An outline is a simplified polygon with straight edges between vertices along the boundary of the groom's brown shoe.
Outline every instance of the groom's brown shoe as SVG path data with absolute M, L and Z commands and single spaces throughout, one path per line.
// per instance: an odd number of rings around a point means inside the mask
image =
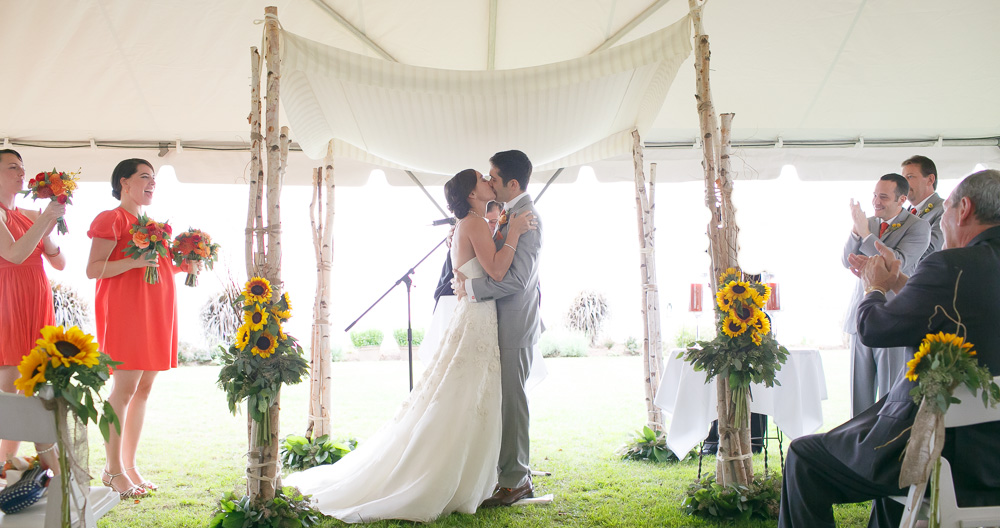
M 481 506 L 483 508 L 502 506 L 509 506 L 524 498 L 529 498 L 533 497 L 533 488 L 530 480 L 522 486 L 514 488 L 508 488 L 500 487 L 495 491 L 493 495 L 484 501 Z

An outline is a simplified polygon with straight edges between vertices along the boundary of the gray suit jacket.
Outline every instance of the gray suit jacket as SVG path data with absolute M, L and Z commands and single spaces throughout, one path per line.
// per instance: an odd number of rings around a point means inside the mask
M 917 216 L 927 221 L 931 227 L 931 233 L 930 244 L 924 253 L 920 258 L 921 261 L 930 254 L 943 248 L 943 234 L 940 226 L 941 218 L 943 214 L 943 206 L 944 200 L 935 191 L 928 199 L 923 208 L 917 211 Z
M 533 346 L 538 340 L 542 329 L 539 308 L 540 303 L 539 276 L 539 259 L 542 231 L 542 223 L 530 197 L 524 197 L 508 213 L 524 214 L 529 211 L 533 213 L 537 226 L 537 230 L 530 230 L 519 237 L 513 261 L 505 277 L 500 282 L 488 277 L 469 279 L 476 301 L 496 300 L 497 312 L 499 345 L 501 349 L 526 348 Z M 502 247 L 506 239 L 508 224 L 500 227 L 499 233 L 504 237 L 496 241 L 496 248 Z
M 890 222 L 890 227 L 880 240 L 894 251 L 895 256 L 901 260 L 901 272 L 911 276 L 928 245 L 930 240 L 930 226 L 928 222 L 904 210 Z M 844 247 L 842 263 L 846 268 L 850 268 L 848 256 L 852 254 L 871 256 L 879 254 L 875 244 L 881 220 L 876 217 L 868 217 L 868 226 L 872 235 L 863 239 L 851 233 Z M 850 334 L 857 334 L 857 308 L 863 296 L 863 287 L 860 278 L 856 284 L 844 323 L 844 331 Z M 893 228 L 891 224 L 900 224 L 899 228 Z M 889 291 L 888 298 L 893 298 L 894 294 Z

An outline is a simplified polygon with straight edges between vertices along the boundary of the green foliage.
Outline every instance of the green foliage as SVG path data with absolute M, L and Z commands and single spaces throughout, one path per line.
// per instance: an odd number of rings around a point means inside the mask
M 194 344 L 181 340 L 178 344 L 178 360 L 179 364 L 190 365 L 199 365 L 220 364 L 220 353 L 217 347 L 200 347 Z
M 584 335 L 578 332 L 555 329 L 544 332 L 539 341 L 538 345 L 541 349 L 543 357 L 547 358 L 560 357 L 584 357 L 587 355 L 588 341 Z
M 635 337 L 629 336 L 626 340 L 624 344 L 626 355 L 635 356 L 639 355 L 640 351 L 640 347 L 638 341 Z
M 654 431 L 645 425 L 642 430 L 638 431 L 632 441 L 619 449 L 618 453 L 623 460 L 642 460 L 663 463 L 680 461 L 677 457 L 666 445 L 667 434 L 661 431 Z M 696 459 L 698 455 L 696 450 L 693 449 L 685 455 L 685 459 Z
M 692 345 L 696 340 L 696 332 L 691 328 L 687 326 L 682 326 L 677 332 L 674 339 L 674 346 L 677 348 L 686 348 Z
M 332 345 L 330 351 L 331 362 L 337 362 L 342 360 L 344 352 L 340 345 Z
M 280 455 L 283 467 L 287 469 L 298 470 L 305 470 L 316 466 L 335 463 L 348 453 L 357 447 L 357 439 L 350 439 L 345 442 L 337 443 L 330 441 L 327 434 L 314 439 L 289 434 L 281 445 L 281 451 Z
M 407 332 L 407 328 L 402 328 L 400 329 L 395 329 L 393 333 L 396 343 L 401 347 L 405 347 L 408 345 Z M 420 329 L 413 329 L 413 346 L 418 346 L 421 344 L 425 334 L 424 330 Z
M 242 309 L 237 300 L 240 296 L 240 290 L 230 277 L 223 290 L 213 295 L 202 307 L 199 314 L 203 333 L 210 343 L 227 343 L 233 340 L 242 322 Z
M 371 329 L 363 331 L 352 331 L 350 335 L 352 343 L 357 349 L 365 346 L 380 346 L 384 339 L 384 335 L 382 331 L 377 329 Z
M 1000 397 L 1000 387 L 993 381 L 993 377 L 987 367 L 979 365 L 972 344 L 954 334 L 928 334 L 915 354 L 913 359 L 908 362 L 907 378 L 918 383 L 909 391 L 914 402 L 919 406 L 924 399 L 931 406 L 931 410 L 940 415 L 944 415 L 951 404 L 962 402 L 953 395 L 955 387 L 963 385 L 974 395 L 980 391 L 984 406 L 996 406 Z
M 607 301 L 604 295 L 591 291 L 583 291 L 572 301 L 567 316 L 567 325 L 570 329 L 582 332 L 589 337 L 589 344 L 594 345 L 602 327 L 609 314 L 609 309 Z
M 90 308 L 87 302 L 74 287 L 60 282 L 50 281 L 53 298 L 53 304 L 55 315 L 55 324 L 67 328 L 74 326 L 81 328 L 89 328 L 91 324 Z
M 714 474 L 692 484 L 688 490 L 683 504 L 688 514 L 702 517 L 730 519 L 746 522 L 755 517 L 766 520 L 778 518 L 781 494 L 781 475 L 772 474 L 757 475 L 749 487 L 737 485 L 720 486 L 716 481 Z
M 221 500 L 209 524 L 209 528 L 307 528 L 315 525 L 321 520 L 321 513 L 311 507 L 307 496 L 303 496 L 296 488 L 284 487 L 273 499 L 265 502 L 251 501 L 249 496 L 237 497 L 231 492 L 227 492 Z
M 610 338 L 606 338 L 603 342 L 602 344 L 607 350 L 611 350 L 614 346 L 615 345 L 615 341 L 614 340 Z

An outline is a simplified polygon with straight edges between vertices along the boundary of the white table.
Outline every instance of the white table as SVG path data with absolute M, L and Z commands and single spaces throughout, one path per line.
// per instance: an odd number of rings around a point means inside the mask
M 803 349 L 789 349 L 789 357 L 775 377 L 779 384 L 769 388 L 756 384 L 751 385 L 750 411 L 771 416 L 778 428 L 792 439 L 817 431 L 823 424 L 821 401 L 828 398 L 821 356 L 817 350 Z M 705 384 L 706 372 L 696 372 L 690 363 L 676 357 L 683 349 L 675 349 L 669 353 L 660 386 L 653 402 L 671 416 L 666 445 L 681 459 L 708 435 L 713 420 L 717 418 L 717 396 L 715 380 Z

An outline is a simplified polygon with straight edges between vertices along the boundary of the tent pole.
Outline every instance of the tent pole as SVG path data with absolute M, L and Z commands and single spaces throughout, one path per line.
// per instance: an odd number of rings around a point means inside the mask
M 536 205 L 538 201 L 544 193 L 549 187 L 564 170 L 564 168 L 558 168 L 555 172 L 548 180 L 543 188 L 533 200 Z
M 450 216 L 438 203 L 414 174 L 414 173 L 409 170 L 403 171 L 410 177 L 413 182 L 417 184 L 427 197 L 435 206 L 439 210 L 444 217 Z
M 317 292 L 314 307 L 314 319 L 311 348 L 309 422 L 306 437 L 316 438 L 330 434 L 331 382 L 330 322 L 332 277 L 334 203 L 333 143 L 332 139 L 328 144 L 324 167 L 315 169 L 313 175 L 313 199 L 310 205 L 310 216 L 317 263 Z

